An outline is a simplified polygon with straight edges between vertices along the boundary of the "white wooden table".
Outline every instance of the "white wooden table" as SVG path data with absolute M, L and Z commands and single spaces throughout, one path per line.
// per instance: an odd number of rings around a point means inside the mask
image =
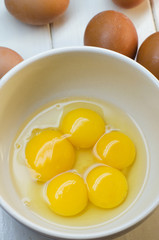
M 57 48 L 71 46 L 78 46 L 83 45 L 83 37 L 85 28 L 90 19 L 99 12 L 105 10 L 117 10 L 127 15 L 133 22 L 137 30 L 139 38 L 139 44 L 140 46 L 144 39 L 152 33 L 159 30 L 159 0 L 145 0 L 145 2 L 135 8 L 127 10 L 122 9 L 114 5 L 111 0 L 70 0 L 70 4 L 65 14 L 57 19 L 53 24 L 40 27 L 30 26 L 22 23 L 12 17 L 7 11 L 4 4 L 4 0 L 0 0 L 0 46 L 3 46 L 11 48 L 19 53 L 25 59 L 52 48 Z M 0 210 L 0 240 L 47 240 L 48 238 L 44 237 L 39 234 L 34 232 L 18 223 L 1 209 Z M 132 231 L 115 240 L 159 240 L 159 207 L 145 222 Z

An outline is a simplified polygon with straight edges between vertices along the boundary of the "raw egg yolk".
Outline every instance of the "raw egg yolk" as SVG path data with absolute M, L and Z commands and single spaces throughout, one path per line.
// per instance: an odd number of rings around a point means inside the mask
M 45 130 L 47 129 L 43 130 L 39 133 L 33 136 L 27 144 L 26 147 L 25 152 L 27 164 L 31 169 L 31 172 L 34 178 L 35 179 L 43 182 L 47 181 L 56 175 L 62 172 L 72 169 L 73 166 L 75 161 L 75 154 L 74 149 L 70 142 L 59 132 L 54 130 Z
M 124 134 L 118 131 L 113 131 L 105 134 L 99 139 L 94 148 L 94 154 L 98 161 L 105 164 L 118 169 L 122 169 L 126 168 L 132 164 L 134 162 L 135 158 L 136 152 L 134 144 L 130 138 Z
M 88 174 L 86 178 L 87 183 L 89 200 L 96 206 L 102 208 L 108 209 L 116 207 L 122 203 L 125 199 L 127 195 L 128 190 L 128 186 L 127 181 L 124 175 L 118 170 L 111 167 L 106 166 L 102 165 L 104 166 L 98 166 L 92 169 Z
M 66 172 L 57 176 L 50 181 L 47 186 L 46 190 L 46 194 L 48 202 L 50 207 L 56 214 L 64 216 L 73 216 L 81 212 L 87 206 L 88 198 L 87 188 L 81 176 L 73 172 Z
M 61 127 L 60 127 L 63 133 L 68 135 L 68 137 L 71 142 L 75 147 L 80 148 L 89 148 L 93 146 L 99 138 L 105 131 L 105 123 L 101 116 L 95 112 L 89 109 L 80 108 L 72 111 L 65 115 L 63 119 L 62 120 Z

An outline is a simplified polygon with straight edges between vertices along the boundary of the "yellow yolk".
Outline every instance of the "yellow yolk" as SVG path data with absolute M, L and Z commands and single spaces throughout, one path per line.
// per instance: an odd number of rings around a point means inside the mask
M 62 172 L 72 169 L 73 166 L 75 161 L 75 154 L 73 146 L 71 144 L 67 139 L 62 136 L 60 132 L 54 130 L 46 129 L 45 129 L 31 138 L 29 142 L 27 143 L 25 151 L 27 165 L 31 168 L 33 176 L 36 180 L 44 182 L 47 181 L 56 175 Z
M 86 178 L 87 183 L 89 200 L 96 206 L 98 207 L 107 209 L 116 207 L 122 203 L 125 199 L 127 195 L 128 190 L 128 186 L 127 181 L 124 175 L 118 170 L 111 167 L 106 166 L 102 165 L 104 166 L 98 166 L 92 169 L 88 174 Z
M 46 193 L 47 199 L 50 207 L 56 214 L 64 216 L 73 216 L 79 213 L 83 210 L 84 210 L 87 205 L 88 201 L 88 195 L 86 186 L 83 179 L 78 174 L 71 172 L 66 172 L 57 176 L 50 181 L 47 186 Z
M 65 115 L 63 119 L 60 127 L 62 131 L 64 134 L 68 134 L 69 139 L 73 145 L 77 147 L 78 148 L 88 148 L 92 147 L 105 131 L 105 123 L 101 116 L 95 112 L 91 110 L 82 108 L 80 108 L 72 111 Z
M 134 144 L 130 138 L 124 134 L 118 131 L 113 131 L 105 134 L 99 139 L 94 148 L 94 154 L 98 161 L 105 164 L 118 169 L 123 169 L 129 166 L 134 162 L 135 158 L 136 152 Z

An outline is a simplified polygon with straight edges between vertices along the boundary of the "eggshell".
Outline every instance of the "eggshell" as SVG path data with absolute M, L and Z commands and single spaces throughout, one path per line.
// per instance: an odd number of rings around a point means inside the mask
M 156 32 L 148 37 L 142 44 L 139 49 L 137 56 L 137 62 L 144 66 L 146 68 L 153 74 L 154 74 L 159 81 L 159 32 Z
M 140 4 L 140 3 L 144 1 L 145 0 L 112 0 L 114 3 L 120 7 L 128 9 L 131 8 L 135 7 Z
M 109 49 L 118 52 L 127 56 L 131 58 L 135 58 L 136 53 L 138 44 L 138 38 L 136 30 L 133 24 L 129 18 L 123 14 L 119 12 L 110 10 L 111 11 L 105 11 L 101 12 L 92 18 L 88 24 L 85 31 L 84 38 L 84 45 L 90 46 L 94 46 Z
M 23 61 L 23 59 L 19 54 L 12 50 L 8 48 L 4 47 L 0 47 L 0 78 L 4 76 L 7 72 L 15 66 L 22 61 Z
M 69 0 L 5 0 L 5 3 L 6 7 L 11 14 L 19 20 L 25 23 L 35 25 L 42 25 L 47 24 L 53 22 L 55 18 L 65 12 L 69 4 Z

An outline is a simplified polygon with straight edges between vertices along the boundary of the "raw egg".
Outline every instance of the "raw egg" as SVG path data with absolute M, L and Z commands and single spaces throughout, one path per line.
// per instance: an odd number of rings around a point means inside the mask
M 57 176 L 50 181 L 47 185 L 46 193 L 45 194 L 49 205 L 52 210 L 57 214 L 64 216 L 73 216 L 79 213 L 84 210 L 87 205 L 88 201 L 88 195 L 86 186 L 81 176 L 73 172 L 66 172 Z
M 138 44 L 138 38 L 136 30 L 133 24 L 129 18 L 123 14 L 119 12 L 110 10 L 111 11 L 104 11 L 98 14 L 91 19 L 86 28 L 84 36 L 84 44 L 88 46 L 92 46 L 104 48 L 112 50 L 118 52 L 127 56 L 131 58 L 135 58 L 136 53 Z
M 106 166 L 102 165 L 104 166 L 98 166 L 92 169 L 88 174 L 86 178 L 87 185 L 88 189 L 88 195 L 90 202 L 91 202 L 96 206 L 102 208 L 108 209 L 116 207 L 122 203 L 125 199 L 127 195 L 128 191 L 128 186 L 127 181 L 124 175 L 118 170 L 111 167 Z
M 142 44 L 139 49 L 137 56 L 137 62 L 144 66 L 146 68 L 159 80 L 159 32 L 156 32 L 148 37 Z
M 75 161 L 75 154 L 74 149 L 70 142 L 58 131 L 47 129 L 43 130 L 42 130 L 33 136 L 28 142 L 25 149 L 25 153 L 27 164 L 30 167 L 33 178 L 39 181 L 43 182 L 47 181 L 58 174 L 68 170 L 72 169 L 73 166 Z
M 82 108 L 78 108 L 78 109 L 73 110 L 66 114 L 62 120 L 60 128 L 63 133 L 67 135 L 72 144 L 78 148 L 89 148 L 93 146 L 99 138 L 105 131 L 105 123 L 101 116 L 94 111 L 93 111 L 89 109 Z
M 99 139 L 94 148 L 93 151 L 97 160 L 100 162 L 115 168 L 119 169 L 123 169 L 128 167 L 129 166 L 133 163 L 135 159 L 136 151 L 135 146 L 131 139 L 126 135 L 118 131 L 112 131 L 110 132 L 105 134 Z
M 128 9 L 131 8 L 135 7 L 140 4 L 140 3 L 144 1 L 145 0 L 112 0 L 114 3 L 120 7 Z
M 0 47 L 0 78 L 1 78 L 11 69 L 15 66 L 22 61 L 23 61 L 23 58 L 16 52 L 11 49 L 4 47 Z
M 54 21 L 55 18 L 64 13 L 67 8 L 69 4 L 69 0 L 32 0 L 5 0 L 5 3 L 6 7 L 11 14 L 19 20 L 25 23 L 35 25 L 41 25 L 48 24 Z

